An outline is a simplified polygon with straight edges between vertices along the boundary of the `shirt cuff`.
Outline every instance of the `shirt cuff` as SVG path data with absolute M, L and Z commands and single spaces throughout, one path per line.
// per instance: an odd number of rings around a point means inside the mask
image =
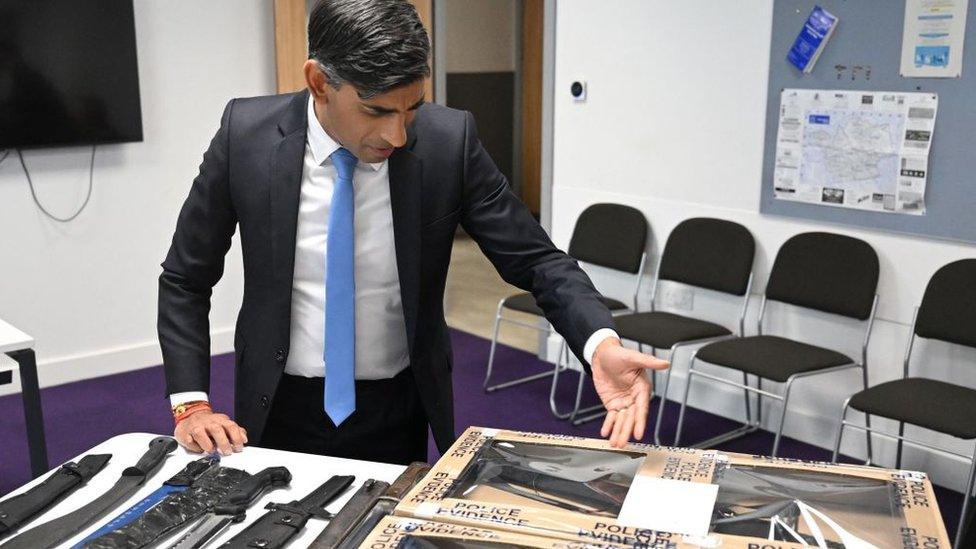
M 170 395 L 171 406 L 175 407 L 180 404 L 193 401 L 209 401 L 207 393 L 200 391 L 192 391 L 190 392 L 184 392 L 174 393 Z
M 620 339 L 616 331 L 610 328 L 602 328 L 593 333 L 586 342 L 583 353 L 584 357 L 588 364 L 592 365 L 593 361 L 593 356 L 599 344 L 605 339 L 609 337 Z

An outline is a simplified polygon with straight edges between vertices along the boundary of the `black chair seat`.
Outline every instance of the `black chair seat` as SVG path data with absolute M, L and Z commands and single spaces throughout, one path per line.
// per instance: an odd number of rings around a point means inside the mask
M 732 368 L 782 383 L 793 375 L 853 363 L 852 359 L 841 353 L 828 349 L 776 336 L 763 335 L 732 339 L 711 343 L 698 350 L 697 358 L 705 362 Z
M 544 312 L 537 305 L 534 296 L 530 293 L 521 293 L 510 296 L 504 300 L 503 307 L 517 311 L 544 317 Z M 603 296 L 599 299 L 609 310 L 614 311 L 626 309 L 627 305 L 617 300 Z
M 976 390 L 953 384 L 926 378 L 908 378 L 887 382 L 867 389 L 856 394 L 851 398 L 850 405 L 859 411 L 909 423 L 964 439 L 976 439 Z
M 676 314 L 656 311 L 622 315 L 615 318 L 616 329 L 621 338 L 663 349 L 671 348 L 675 343 L 722 336 L 732 335 L 728 329 L 718 324 Z

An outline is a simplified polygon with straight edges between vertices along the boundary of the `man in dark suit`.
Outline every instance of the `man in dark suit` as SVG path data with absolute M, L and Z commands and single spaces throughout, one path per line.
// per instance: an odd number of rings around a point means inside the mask
M 560 252 L 517 198 L 480 143 L 471 114 L 424 103 L 424 80 L 428 75 L 429 41 L 414 8 L 404 0 L 325 0 L 314 9 L 309 22 L 309 60 L 304 66 L 308 90 L 290 94 L 230 101 L 181 212 L 160 280 L 158 326 L 168 388 L 177 421 L 175 437 L 192 451 L 239 451 L 248 438 L 266 447 L 399 463 L 425 458 L 428 424 L 441 451 L 454 441 L 451 344 L 443 312 L 443 295 L 454 235 L 459 224 L 473 237 L 506 281 L 532 292 L 548 319 L 590 371 L 608 413 L 602 432 L 618 445 L 643 434 L 651 391 L 645 369 L 667 367 L 667 363 L 620 346 L 610 315 L 589 280 L 573 259 Z M 235 421 L 209 408 L 209 311 L 211 290 L 222 275 L 224 258 L 236 227 L 240 226 L 245 278 L 243 301 L 236 328 Z

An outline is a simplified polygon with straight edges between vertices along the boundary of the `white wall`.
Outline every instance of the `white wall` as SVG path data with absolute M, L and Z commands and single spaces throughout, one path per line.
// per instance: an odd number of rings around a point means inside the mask
M 275 93 L 272 4 L 263 0 L 166 1 L 135 0 L 135 17 L 144 137 L 143 143 L 98 146 L 95 162 L 94 191 L 88 207 L 73 223 L 61 224 L 46 219 L 32 203 L 25 177 L 14 153 L 0 167 L 0 317 L 35 336 L 42 387 L 161 363 L 155 328 L 157 281 L 179 210 L 227 101 L 232 97 Z M 25 156 L 42 202 L 57 214 L 66 215 L 79 205 L 87 188 L 90 147 L 26 151 Z M 234 323 L 242 289 L 240 252 L 237 243 L 228 256 L 224 280 L 216 287 L 211 315 L 214 353 L 231 351 Z
M 611 200 L 641 208 L 654 230 L 650 250 L 655 260 L 672 228 L 683 219 L 698 216 L 722 217 L 746 225 L 757 239 L 756 281 L 747 330 L 754 334 L 759 300 L 775 252 L 790 235 L 809 230 L 831 230 L 864 239 L 876 249 L 881 260 L 880 305 L 869 352 L 871 384 L 901 377 L 901 359 L 914 309 L 932 272 L 954 259 L 976 256 L 976 246 L 759 214 L 759 206 L 772 2 L 763 0 L 724 3 L 701 0 L 682 2 L 635 0 L 613 2 L 613 9 L 587 0 L 562 0 L 557 5 L 554 150 L 553 235 L 558 245 L 567 245 L 575 218 L 589 204 Z M 859 374 L 854 370 L 796 384 L 786 434 L 825 447 L 831 447 L 843 400 L 860 387 Z M 767 315 L 772 332 L 835 346 L 857 358 L 863 326 L 827 315 L 770 307 Z M 925 341 L 916 348 L 925 359 L 914 364 L 930 376 L 976 386 L 976 352 Z M 917 450 L 907 450 L 904 468 L 931 471 L 935 482 L 957 488 L 963 485 L 967 467 L 960 462 Z M 692 404 L 733 418 L 743 418 L 741 393 L 695 382 Z M 731 323 L 739 302 L 697 292 L 692 314 Z M 596 283 L 609 294 L 625 297 L 632 287 L 627 279 L 603 272 L 593 272 Z M 678 353 L 670 395 L 678 399 L 683 389 L 689 353 Z M 909 428 L 907 432 L 970 454 L 972 445 Z M 588 100 L 582 104 L 573 103 L 567 89 L 576 78 L 588 81 Z M 864 436 L 848 429 L 843 450 L 856 456 L 864 453 Z M 894 466 L 893 444 L 875 440 L 882 464 Z M 778 415 L 779 406 L 768 405 L 765 420 Z
M 437 2 L 435 9 L 446 9 L 446 72 L 510 72 L 516 69 L 515 27 L 517 3 L 513 0 L 447 0 Z

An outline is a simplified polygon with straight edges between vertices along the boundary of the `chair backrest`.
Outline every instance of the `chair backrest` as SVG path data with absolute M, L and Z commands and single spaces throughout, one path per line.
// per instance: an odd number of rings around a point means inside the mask
M 567 253 L 577 260 L 633 274 L 638 272 L 647 240 L 648 224 L 643 214 L 635 208 L 619 204 L 602 203 L 589 206 L 580 215 L 576 222 Z
M 964 259 L 944 265 L 933 275 L 927 286 L 916 317 L 915 334 L 921 337 L 937 339 L 948 342 L 972 347 L 976 347 L 976 259 Z
M 785 242 L 778 252 L 771 271 L 765 297 L 773 300 L 862 320 L 869 318 L 877 288 L 879 272 L 879 261 L 876 253 L 870 245 L 862 240 L 834 233 L 812 232 L 795 235 Z
M 694 218 L 681 221 L 669 235 L 663 252 L 659 270 L 659 280 L 669 280 L 740 296 L 746 293 L 754 259 L 755 247 L 754 238 L 745 227 L 735 222 L 711 218 Z

